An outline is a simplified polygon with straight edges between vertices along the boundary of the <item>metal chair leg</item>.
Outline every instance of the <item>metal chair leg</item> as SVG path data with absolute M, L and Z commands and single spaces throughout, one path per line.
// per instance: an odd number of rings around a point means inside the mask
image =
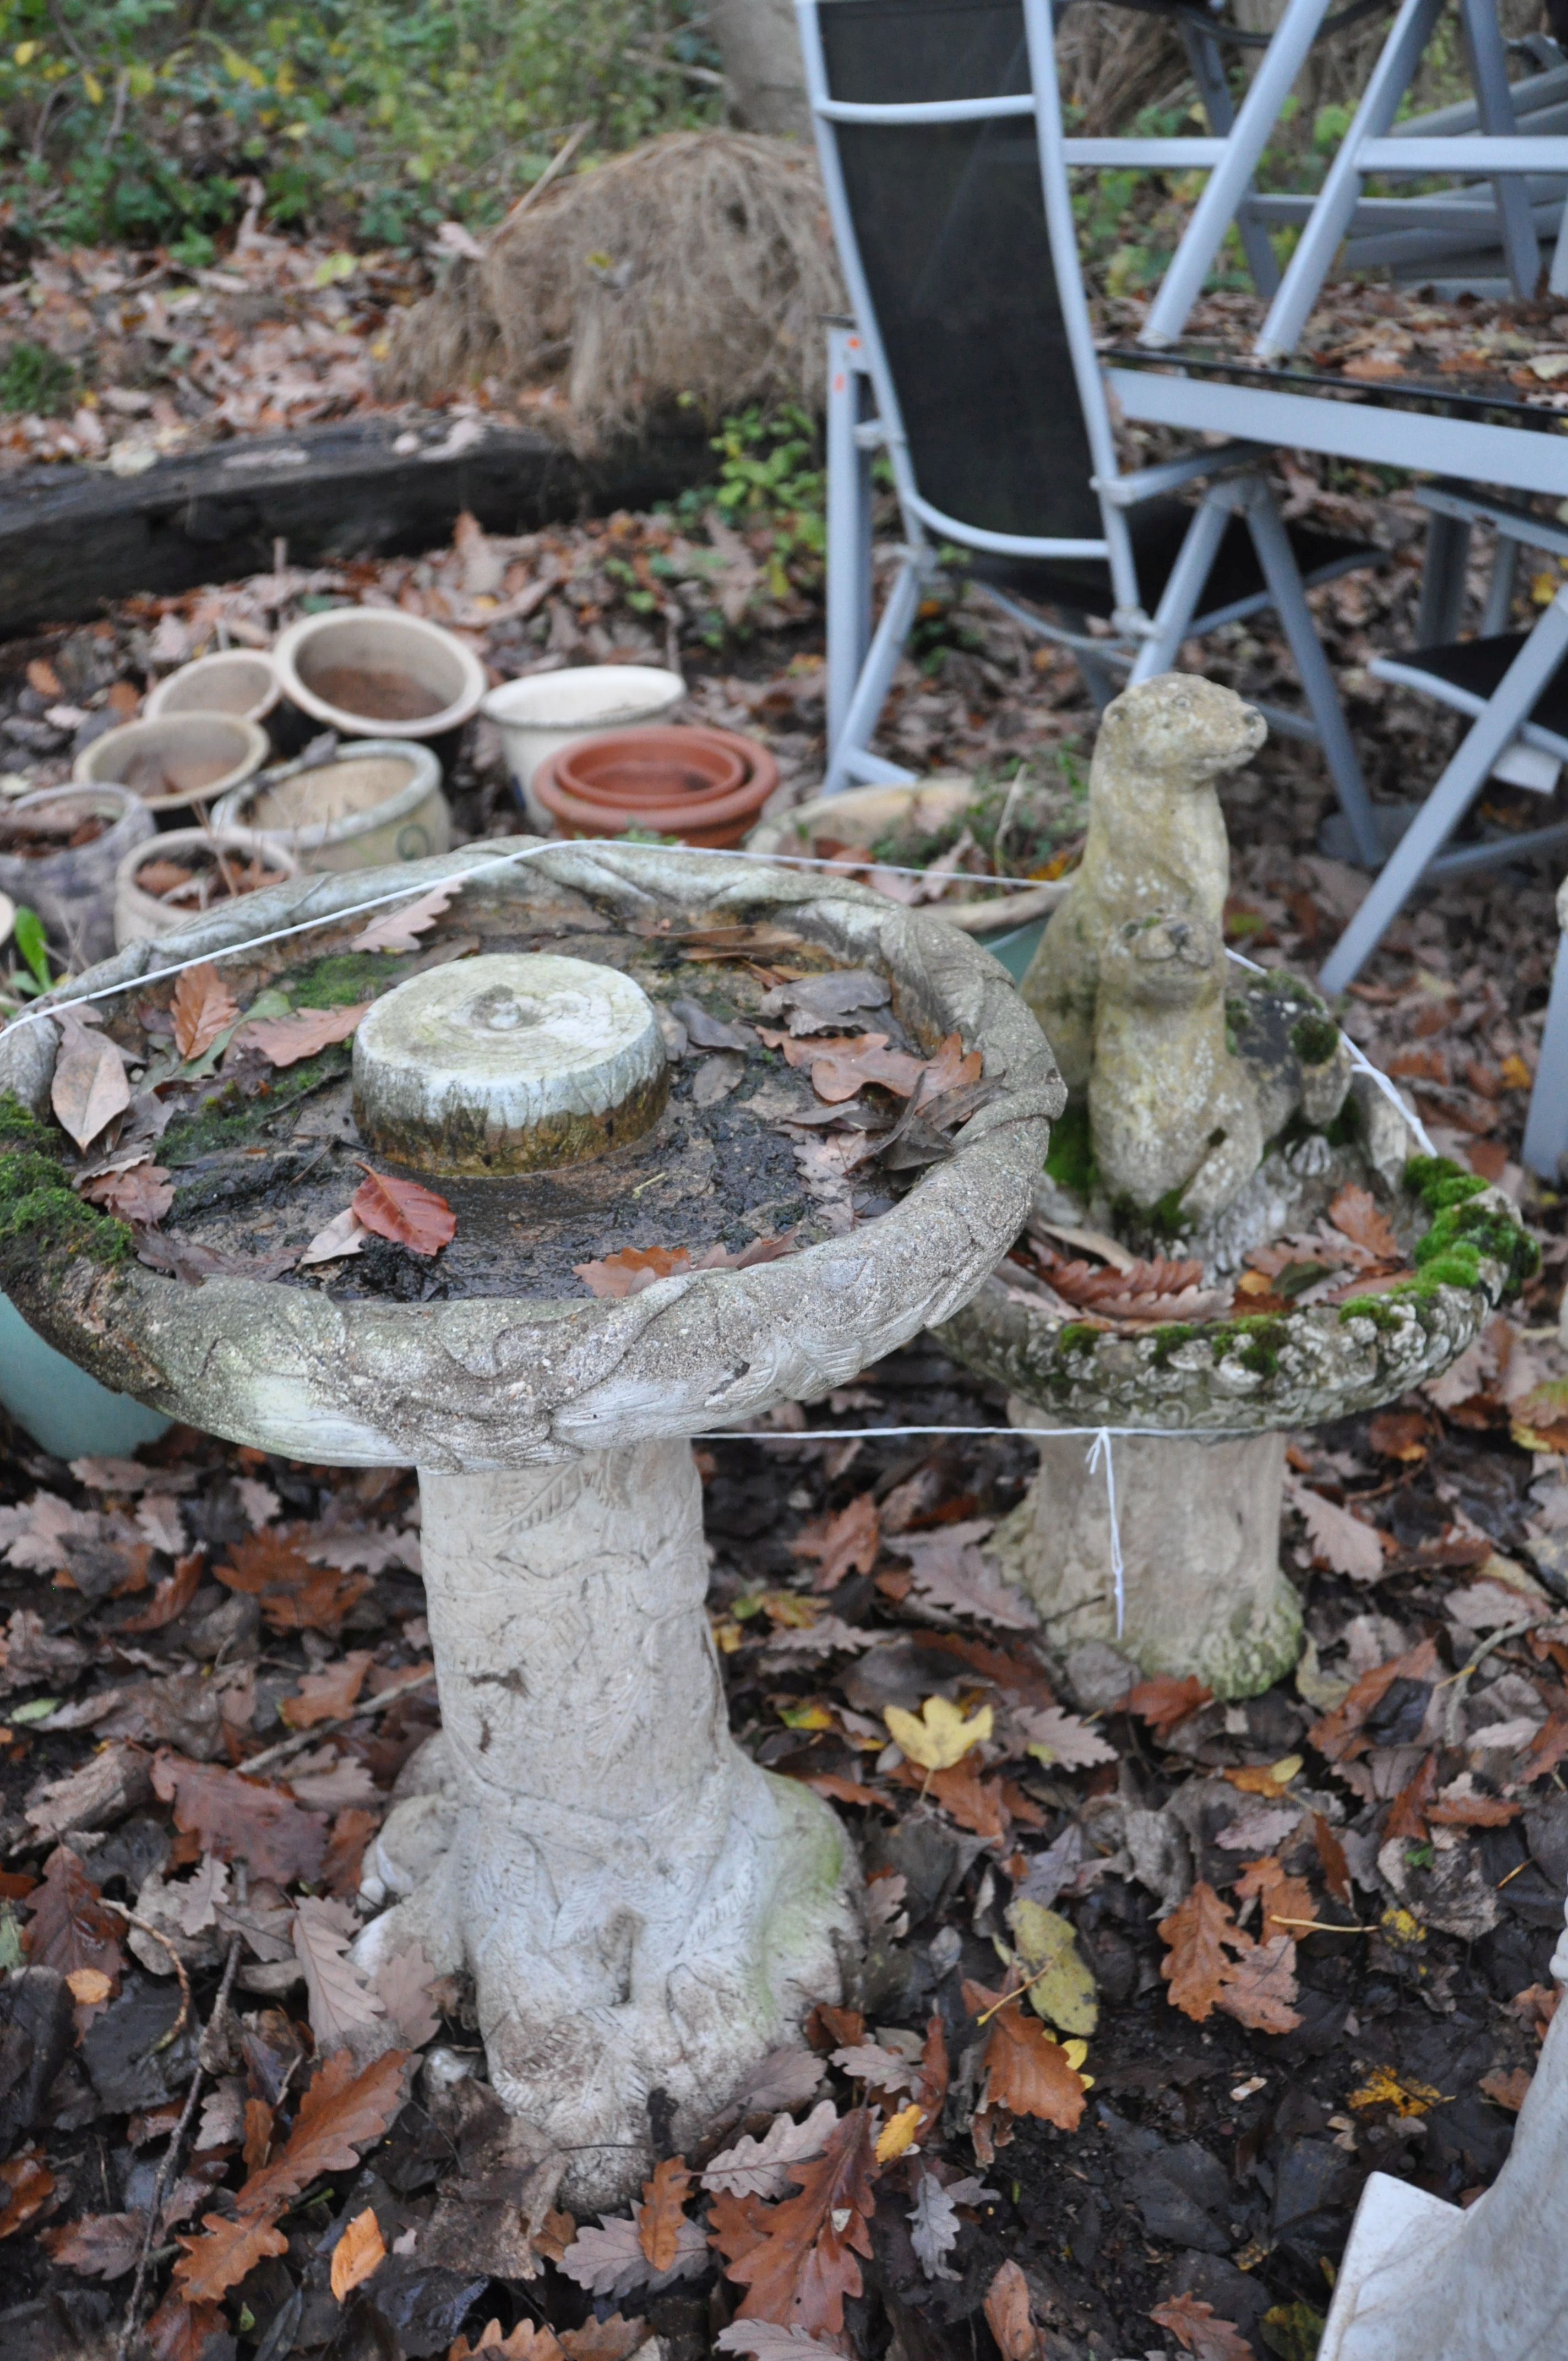
M 1139 649 L 1126 685 L 1131 686 L 1173 668 L 1191 625 L 1232 515 L 1229 484 L 1208 492 L 1194 512 L 1155 613 L 1152 629 Z
M 1342 811 L 1350 826 L 1361 861 L 1371 869 L 1382 862 L 1383 848 L 1374 810 L 1330 668 L 1311 617 L 1299 569 L 1285 528 L 1267 486 L 1258 478 L 1247 489 L 1246 519 L 1262 569 L 1290 649 Z
M 1416 635 L 1418 648 L 1445 645 L 1458 637 L 1464 613 L 1471 527 L 1467 519 L 1433 511 L 1429 518 Z
M 1568 590 L 1554 598 L 1377 876 L 1366 898 L 1324 964 L 1320 980 L 1325 992 L 1343 992 L 1360 971 L 1491 774 L 1494 765 L 1568 653 Z
M 922 550 L 908 550 L 890 590 L 869 652 L 845 714 L 842 730 L 831 755 L 821 791 L 824 796 L 835 795 L 857 781 L 882 784 L 908 784 L 915 774 L 867 752 L 915 616 L 925 579 L 935 565 L 933 555 Z
M 854 360 L 860 340 L 852 327 L 835 324 L 828 328 L 826 431 L 827 489 L 826 689 L 828 739 L 830 755 L 839 747 L 855 684 L 863 666 L 871 638 L 872 560 L 871 455 L 859 442 L 861 370 Z
M 1558 1180 L 1561 1161 L 1568 1152 L 1568 935 L 1560 939 L 1536 1077 L 1532 1090 L 1521 1155 L 1526 1167 L 1553 1184 Z

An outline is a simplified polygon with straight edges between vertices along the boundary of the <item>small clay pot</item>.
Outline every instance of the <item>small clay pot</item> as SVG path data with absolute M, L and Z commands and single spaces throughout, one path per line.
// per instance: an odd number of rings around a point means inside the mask
M 778 766 L 764 746 L 738 733 L 695 727 L 623 730 L 579 742 L 548 758 L 533 773 L 532 790 L 565 836 L 616 836 L 635 827 L 701 848 L 720 849 L 739 844 L 778 785 Z M 729 785 L 731 764 L 739 766 L 741 775 Z
M 236 649 L 208 654 L 185 664 L 159 682 L 148 695 L 143 709 L 144 719 L 180 713 L 219 713 L 263 724 L 280 700 L 280 686 L 270 655 L 264 651 Z
M 96 739 L 76 758 L 72 776 L 87 784 L 121 784 L 135 792 L 150 813 L 197 811 L 242 785 L 268 760 L 270 750 L 267 733 L 258 723 L 236 715 L 214 712 L 186 712 L 145 718 L 114 728 Z
M 214 816 L 220 826 L 251 829 L 269 844 L 291 851 L 305 872 L 342 872 L 445 853 L 451 846 L 451 811 L 441 787 L 440 763 L 428 746 L 395 740 L 358 740 L 346 746 L 330 762 L 274 769 L 225 798 Z
M 730 796 L 747 781 L 751 770 L 751 751 L 744 740 L 729 744 L 720 734 L 697 728 L 647 728 L 584 741 L 561 750 L 554 758 L 552 776 L 565 794 L 606 808 L 639 807 L 667 808 L 683 802 Z
M 115 947 L 114 894 L 116 873 L 126 856 L 155 833 L 155 821 L 144 803 L 129 789 L 119 785 L 68 785 L 41 788 L 0 807 L 0 889 L 16 906 L 30 907 L 66 949 L 73 967 L 82 968 L 107 956 Z
M 398 609 L 366 607 L 332 609 L 303 618 L 281 633 L 271 653 L 284 697 L 302 711 L 343 736 L 425 741 L 449 737 L 471 718 L 487 688 L 485 667 L 465 641 L 433 623 Z
M 587 664 L 517 678 L 488 692 L 480 710 L 499 727 L 518 796 L 534 830 L 547 835 L 552 821 L 532 790 L 536 767 L 552 753 L 608 731 L 665 724 L 687 694 L 680 674 L 652 666 Z
M 281 883 L 300 874 L 300 862 L 291 851 L 247 829 L 214 828 L 166 831 L 133 848 L 121 863 L 115 883 L 114 927 L 116 948 L 171 932 L 210 909 L 242 894 Z M 183 890 L 174 872 L 186 871 L 195 890 Z M 203 880 L 211 879 L 213 890 L 203 890 Z

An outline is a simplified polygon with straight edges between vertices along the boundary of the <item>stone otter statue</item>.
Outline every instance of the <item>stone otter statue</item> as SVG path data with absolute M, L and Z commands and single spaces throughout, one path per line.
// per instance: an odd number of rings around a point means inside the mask
M 1262 717 L 1230 691 L 1194 676 L 1171 674 L 1126 690 L 1107 708 L 1091 768 L 1089 824 L 1083 860 L 1024 981 L 1024 996 L 1050 1041 L 1080 1108 L 1086 1099 L 1096 1202 L 1107 1217 L 1158 1215 L 1156 1229 L 1201 1232 L 1236 1202 L 1274 1142 L 1333 1125 L 1353 1080 L 1350 1052 L 1318 994 L 1292 975 L 1232 965 L 1223 948 L 1223 917 L 1229 876 L 1228 843 L 1214 780 L 1254 755 L 1266 734 Z
M 1069 892 L 1058 907 L 1023 983 L 1023 996 L 1051 1043 L 1069 1091 L 1081 1094 L 1089 1083 L 1102 945 L 1127 920 L 1154 915 L 1191 916 L 1219 928 L 1229 883 L 1228 842 L 1214 781 L 1253 759 L 1267 733 L 1263 718 L 1230 690 L 1190 675 L 1169 673 L 1121 693 L 1104 710 L 1091 767 L 1089 820 L 1083 857 Z
M 1091 1136 L 1097 1170 L 1113 1202 L 1124 1201 L 1142 1213 L 1179 1196 L 1182 1221 L 1201 1223 L 1232 1201 L 1260 1162 L 1266 1140 L 1250 1071 L 1227 1045 L 1227 963 L 1220 931 L 1202 918 L 1161 914 L 1124 922 L 1101 946 L 1089 1096 Z

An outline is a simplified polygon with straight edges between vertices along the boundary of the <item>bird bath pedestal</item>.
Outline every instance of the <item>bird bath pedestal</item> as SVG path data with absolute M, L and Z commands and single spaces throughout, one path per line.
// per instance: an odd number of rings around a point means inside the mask
M 811 963 L 875 971 L 908 1038 L 928 1049 L 957 1030 L 1002 1086 L 911 1190 L 875 1217 L 752 1268 L 682 1270 L 619 1302 L 570 1290 L 501 1293 L 494 1269 L 432 1301 L 402 1301 L 302 1279 L 168 1279 L 67 1222 L 35 1249 L 13 1237 L 4 1273 L 30 1321 L 85 1367 L 164 1411 L 247 1444 L 314 1462 L 418 1466 L 424 1569 L 444 1728 L 417 1760 L 367 1861 L 367 1894 L 391 1903 L 359 1938 L 367 1964 L 417 1941 L 434 1970 L 470 1971 L 493 2085 L 569 2158 L 565 2191 L 577 2207 L 618 2202 L 643 2178 L 659 2131 L 687 2142 L 818 2001 L 841 1995 L 859 1944 L 858 1871 L 840 1823 L 807 1788 L 763 1772 L 732 1742 L 707 1616 L 699 1479 L 688 1438 L 796 1399 L 815 1400 L 965 1300 L 1019 1228 L 1061 1093 L 1048 1050 L 996 965 L 953 931 L 845 884 L 818 885 L 762 866 L 656 851 L 553 851 L 498 873 L 495 844 L 393 873 L 293 882 L 93 970 L 76 989 L 124 983 L 106 1025 L 157 993 L 137 980 L 171 957 L 206 958 L 306 919 L 324 922 L 307 955 L 343 953 L 359 924 L 333 913 L 488 862 L 449 917 L 480 925 L 484 956 L 432 965 L 378 999 L 358 1037 L 343 1158 L 374 1157 L 455 1200 L 461 1225 L 572 1173 L 611 1213 L 630 1200 L 636 1158 L 659 1180 L 669 1121 L 663 1032 L 640 983 L 593 956 L 615 928 L 623 966 L 694 927 L 773 927 Z M 0 1040 L 0 1089 L 36 1118 L 27 1154 L 45 1141 L 58 1028 L 28 1024 Z M 222 972 L 243 1006 L 299 944 L 226 961 Z

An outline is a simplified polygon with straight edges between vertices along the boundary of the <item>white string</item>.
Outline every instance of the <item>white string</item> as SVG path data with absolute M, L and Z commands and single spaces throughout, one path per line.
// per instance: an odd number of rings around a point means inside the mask
M 1112 1439 L 1110 1429 L 1101 1429 L 1096 1433 L 1088 1455 L 1088 1471 L 1092 1477 L 1103 1454 L 1107 1494 L 1110 1545 L 1116 1613 L 1116 1635 L 1119 1640 L 1123 1635 L 1124 1620 L 1124 1571 L 1115 1499 Z
M 546 840 L 470 865 L 445 877 L 411 882 L 374 897 L 196 955 L 175 965 L 147 971 L 121 983 L 22 1012 L 0 1029 L 0 1038 L 24 1025 L 174 977 L 196 966 L 236 957 L 323 926 L 344 923 L 411 896 L 422 897 L 450 887 L 455 890 L 494 871 L 550 853 L 598 849 L 667 853 L 676 848 L 620 838 Z M 731 859 L 806 869 L 857 873 L 873 866 L 889 873 L 974 883 L 970 873 L 943 872 L 883 863 L 812 858 L 778 853 L 757 854 L 741 848 L 690 848 L 707 858 Z M 1011 891 L 1034 891 L 1040 881 L 990 877 L 980 882 Z

